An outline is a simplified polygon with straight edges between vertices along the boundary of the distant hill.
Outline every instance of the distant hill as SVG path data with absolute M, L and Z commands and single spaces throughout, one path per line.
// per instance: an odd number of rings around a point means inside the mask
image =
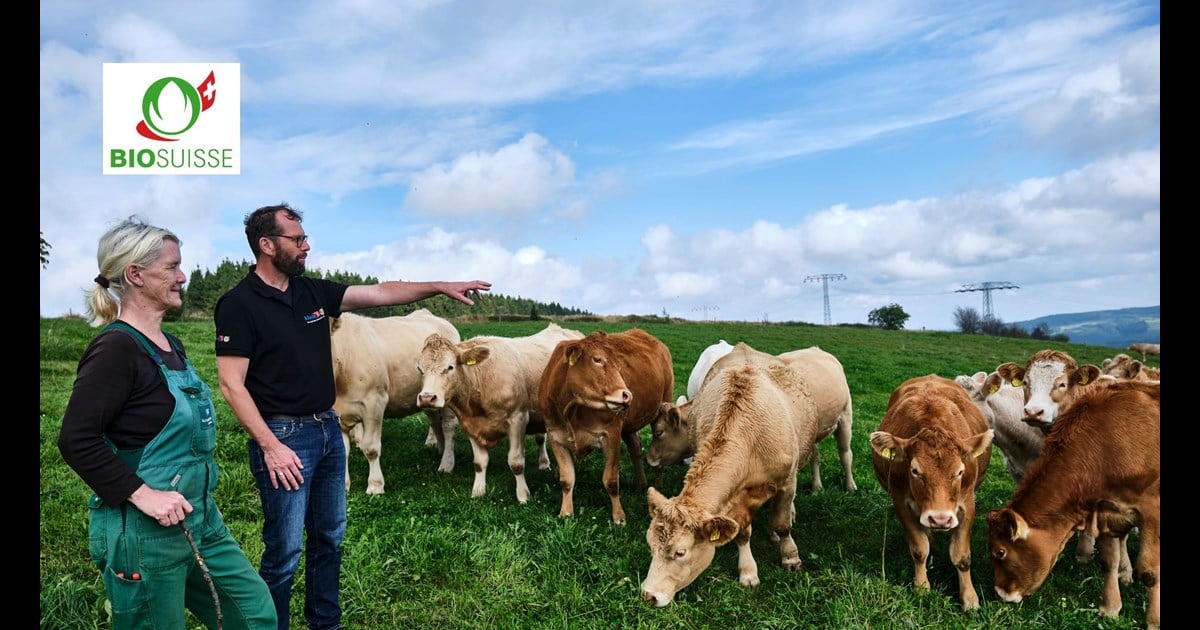
M 1050 315 L 1011 324 L 1031 331 L 1042 322 L 1048 327 L 1050 335 L 1065 334 L 1071 343 L 1125 348 L 1133 342 L 1160 343 L 1160 306 L 1156 306 Z

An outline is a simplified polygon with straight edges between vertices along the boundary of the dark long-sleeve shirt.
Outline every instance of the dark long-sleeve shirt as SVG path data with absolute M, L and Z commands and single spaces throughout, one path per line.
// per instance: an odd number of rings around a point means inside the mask
M 58 441 L 58 447 L 66 462 L 107 505 L 117 505 L 128 498 L 143 482 L 133 470 L 119 460 L 105 440 L 105 435 L 119 449 L 141 448 L 159 434 L 174 412 L 175 402 L 157 366 L 137 339 L 122 330 L 109 330 L 95 337 L 81 357 L 73 390 L 64 415 Z M 184 369 L 184 361 L 174 351 L 158 349 L 168 369 Z

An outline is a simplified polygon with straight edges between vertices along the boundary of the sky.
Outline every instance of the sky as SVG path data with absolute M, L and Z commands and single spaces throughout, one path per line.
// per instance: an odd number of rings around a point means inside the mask
M 494 292 L 609 315 L 659 315 L 694 320 L 867 323 L 871 310 L 898 303 L 909 316 L 905 329 L 955 330 L 955 309 L 966 307 L 1010 323 L 1055 314 L 1160 304 L 1160 9 L 1158 1 L 844 1 L 723 2 L 654 0 L 479 2 L 440 0 L 284 2 L 213 2 L 43 0 L 40 4 L 40 230 L 52 249 L 40 273 L 40 312 L 45 318 L 84 313 L 83 295 L 97 273 L 96 245 L 103 230 L 134 214 L 181 236 L 184 271 L 213 271 L 223 261 L 252 261 L 241 221 L 254 208 L 284 201 L 301 210 L 312 247 L 307 266 L 390 280 L 488 280 Z M 241 171 L 239 175 L 102 175 L 103 63 L 240 63 Z

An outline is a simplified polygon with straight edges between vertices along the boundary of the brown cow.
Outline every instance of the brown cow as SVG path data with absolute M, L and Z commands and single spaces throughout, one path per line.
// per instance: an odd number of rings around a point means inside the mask
M 651 552 L 651 564 L 641 588 L 643 599 L 660 607 L 670 604 L 676 593 L 690 584 L 711 564 L 717 548 L 733 540 L 737 543 L 739 584 L 750 587 L 760 584 L 757 565 L 749 546 L 753 519 L 760 506 L 771 501 L 770 522 L 772 541 L 778 543 L 783 568 L 797 571 L 802 563 L 792 533 L 798 467 L 813 454 L 817 429 L 817 410 L 813 395 L 801 374 L 778 358 L 740 343 L 713 364 L 706 381 L 690 405 L 689 417 L 700 443 L 679 495 L 668 499 L 653 487 L 647 491 L 651 522 L 645 536 Z
M 1023 421 L 1039 428 L 1045 433 L 1052 427 L 1059 410 L 1059 405 L 1070 389 L 1094 382 L 1101 376 L 1099 368 L 1090 364 L 1081 366 L 1067 353 L 1055 350 L 1041 350 L 1029 357 L 1024 367 L 1010 361 L 999 365 L 996 370 L 1005 380 L 1014 386 L 1023 388 L 1025 404 Z
M 619 499 L 619 466 L 622 440 L 627 447 L 633 466 L 635 487 L 642 489 L 646 487 L 640 431 L 653 418 L 661 403 L 673 399 L 674 375 L 670 351 L 661 341 L 640 329 L 636 328 L 612 335 L 597 330 L 583 339 L 562 341 L 557 344 L 543 372 L 539 390 L 539 403 L 558 467 L 562 498 L 560 516 L 572 516 L 575 479 L 574 457 L 583 457 L 599 446 L 605 453 L 603 482 L 611 501 L 613 523 L 625 524 L 626 516 Z
M 347 312 L 331 321 L 331 341 L 336 389 L 335 409 L 340 414 L 343 439 L 348 454 L 352 437 L 368 460 L 369 469 L 366 495 L 384 494 L 384 479 L 379 462 L 383 417 L 400 418 L 419 412 L 415 397 L 421 387 L 421 378 L 415 367 L 424 338 L 435 332 L 458 341 L 459 333 L 451 323 L 423 308 L 404 316 L 373 318 Z M 458 420 L 450 410 L 427 410 L 425 414 L 431 430 L 437 438 L 441 459 L 438 471 L 450 473 L 454 466 L 454 438 Z M 350 488 L 349 468 L 347 463 L 346 488 Z
M 1135 381 L 1110 381 L 1077 390 L 1068 401 L 1039 458 L 1016 489 L 1013 497 L 1001 508 L 986 514 L 989 527 L 988 543 L 993 562 L 995 591 L 1002 600 L 1015 603 L 1034 593 L 1044 581 L 1073 531 L 1082 529 L 1100 538 L 1100 563 L 1105 572 L 1099 614 L 1114 618 L 1121 609 L 1118 569 L 1121 540 L 1136 526 L 1140 531 L 1141 545 L 1137 560 L 1137 575 L 1147 588 L 1147 627 L 1158 628 L 1160 621 L 1159 575 L 1160 557 L 1160 391 L 1158 383 Z
M 915 572 L 914 587 L 928 590 L 930 586 L 926 573 L 931 531 L 950 531 L 949 556 L 958 573 L 960 598 L 964 610 L 979 609 L 979 597 L 972 584 L 970 538 L 975 512 L 975 492 L 982 483 L 990 460 L 993 432 L 961 386 L 934 373 L 905 381 L 893 391 L 878 430 L 870 434 L 873 468 L 876 479 L 890 494 L 895 511 L 903 527 Z
M 1105 378 L 1098 367 L 1090 364 L 1081 366 L 1067 353 L 1054 350 L 1041 350 L 1029 357 L 1024 367 L 1010 362 L 999 365 L 996 370 L 999 375 L 1014 386 L 1022 388 L 1025 405 L 1023 409 L 1023 421 L 1040 429 L 1044 434 L 1050 431 L 1062 407 L 1063 401 L 1081 387 L 1091 385 Z M 1095 539 L 1087 531 L 1081 531 L 1075 552 L 1078 563 L 1089 563 L 1095 552 Z M 1122 544 L 1120 577 L 1124 583 L 1132 583 L 1132 567 L 1125 544 Z
M 835 356 L 814 346 L 776 355 L 786 364 L 797 371 L 812 392 L 818 411 L 818 431 L 815 438 L 817 444 L 831 435 L 835 436 L 847 491 L 854 492 L 857 488 L 852 472 L 853 455 L 851 445 L 853 413 L 850 392 L 843 366 Z M 663 467 L 680 462 L 693 454 L 697 446 L 695 433 L 691 431 L 687 420 L 688 406 L 683 398 L 673 403 L 664 403 L 651 424 L 653 438 L 647 450 L 647 463 L 657 472 L 656 479 L 661 480 Z M 812 476 L 811 492 L 815 494 L 823 489 L 820 473 L 820 451 L 814 447 L 810 464 Z
M 425 410 L 448 408 L 452 410 L 470 441 L 474 455 L 475 477 L 471 497 L 479 497 L 485 493 L 489 452 L 502 438 L 508 437 L 508 464 L 515 477 L 517 500 L 524 505 L 531 496 L 524 475 L 526 433 L 534 434 L 540 449 L 538 468 L 549 471 L 550 465 L 545 445 L 545 427 L 541 413 L 537 408 L 537 394 L 542 372 L 556 344 L 561 340 L 582 338 L 583 334 L 551 323 L 545 329 L 533 335 L 522 337 L 479 336 L 456 343 L 436 333 L 429 335 L 420 354 L 417 370 L 423 375 L 423 384 L 416 403 Z

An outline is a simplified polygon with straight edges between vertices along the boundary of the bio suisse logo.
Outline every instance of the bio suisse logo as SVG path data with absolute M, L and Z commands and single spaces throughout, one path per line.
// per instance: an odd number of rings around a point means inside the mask
M 104 110 L 103 173 L 108 174 L 240 174 L 240 64 L 106 64 L 104 68 Z

